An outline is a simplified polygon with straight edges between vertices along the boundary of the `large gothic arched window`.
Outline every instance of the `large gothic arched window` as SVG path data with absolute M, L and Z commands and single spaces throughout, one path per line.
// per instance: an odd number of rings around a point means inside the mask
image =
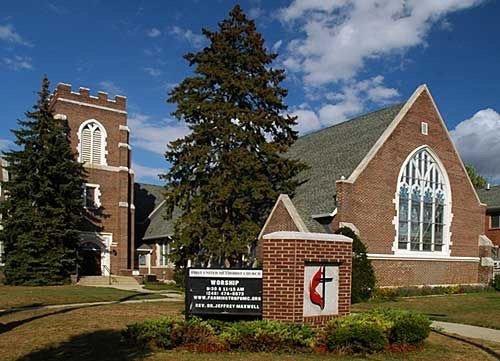
M 425 147 L 416 150 L 403 166 L 398 183 L 397 202 L 397 251 L 435 252 L 448 253 L 449 245 L 449 230 L 451 199 L 451 193 L 447 177 L 429 148 Z
M 85 121 L 80 127 L 79 134 L 79 162 L 86 163 L 104 165 L 106 164 L 106 132 L 103 126 L 98 122 L 94 120 Z

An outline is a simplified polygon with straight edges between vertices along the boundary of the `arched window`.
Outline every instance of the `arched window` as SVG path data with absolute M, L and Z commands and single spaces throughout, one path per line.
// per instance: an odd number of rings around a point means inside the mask
M 80 126 L 79 135 L 80 142 L 79 147 L 79 162 L 86 163 L 104 165 L 106 164 L 106 132 L 103 126 L 98 122 L 94 120 L 90 120 L 85 122 Z
M 449 253 L 449 232 L 451 208 L 451 192 L 446 174 L 437 159 L 428 147 L 423 147 L 415 151 L 402 167 L 399 177 L 397 195 L 397 251 L 434 252 Z

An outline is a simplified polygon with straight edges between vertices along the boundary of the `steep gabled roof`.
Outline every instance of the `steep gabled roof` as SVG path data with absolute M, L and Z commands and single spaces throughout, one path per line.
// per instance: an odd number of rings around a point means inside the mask
M 496 208 L 500 209 L 500 185 L 490 186 L 492 187 L 488 190 L 489 189 L 482 189 L 478 190 L 478 194 L 481 201 L 482 202 L 486 204 L 488 209 Z
M 336 182 L 343 176 L 347 179 L 367 154 L 402 108 L 404 104 L 397 104 L 369 113 L 301 137 L 296 141 L 287 154 L 291 158 L 300 159 L 311 167 L 300 174 L 299 178 L 302 183 L 297 189 L 293 198 L 293 204 L 310 232 L 325 232 L 325 228 L 310 216 L 314 215 L 330 213 L 335 210 Z M 153 239 L 172 235 L 174 222 L 180 215 L 180 211 L 175 210 L 172 220 L 164 219 L 161 203 L 164 199 L 163 194 L 163 187 L 149 184 L 136 184 L 135 200 L 136 208 L 136 218 L 138 222 L 138 239 Z M 139 224 L 143 224 L 142 231 Z
M 291 158 L 300 159 L 311 167 L 300 174 L 299 178 L 302 183 L 297 189 L 292 199 L 297 210 L 310 232 L 325 232 L 324 227 L 310 216 L 334 212 L 336 205 L 336 181 L 343 177 L 347 179 L 365 157 L 405 104 L 397 104 L 369 113 L 301 137 L 296 141 L 287 154 Z
M 180 212 L 174 211 L 172 219 L 164 219 L 164 189 L 162 186 L 140 183 L 136 183 L 135 186 L 134 201 L 136 208 L 136 237 L 137 241 L 164 238 L 172 235 L 175 221 L 180 215 Z

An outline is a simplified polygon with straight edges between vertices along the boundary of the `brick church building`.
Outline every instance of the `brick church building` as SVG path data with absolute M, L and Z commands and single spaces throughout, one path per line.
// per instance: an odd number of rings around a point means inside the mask
M 71 145 L 77 158 L 83 165 L 87 175 L 86 183 L 82 194 L 88 220 L 86 229 L 82 231 L 79 252 L 82 262 L 79 272 L 81 276 L 92 275 L 123 275 L 156 273 L 162 278 L 167 278 L 171 275 L 172 263 L 168 262 L 169 240 L 163 227 L 161 213 L 162 196 L 161 187 L 135 183 L 131 162 L 130 130 L 127 124 L 126 98 L 118 95 L 111 100 L 105 92 L 98 92 L 97 96 L 91 95 L 88 88 L 79 88 L 78 92 L 72 91 L 71 85 L 59 83 L 53 93 L 52 106 L 56 119 L 67 119 L 69 124 Z M 0 171 L 0 181 L 8 181 L 8 176 L 3 159 Z M 0 265 L 2 262 L 3 248 L 0 243 Z M 0 201 L 5 197 L 0 188 Z M 149 244 L 142 244 L 144 236 Z M 136 211 L 136 204 L 141 207 Z
M 485 230 L 487 205 L 482 202 L 473 186 L 436 105 L 427 87 L 423 85 L 419 87 L 405 103 L 385 108 L 301 137 L 290 149 L 288 157 L 304 160 L 311 168 L 301 175 L 301 183 L 292 199 L 286 195 L 280 196 L 259 237 L 277 231 L 290 231 L 332 233 L 344 225 L 353 229 L 367 246 L 368 256 L 372 261 L 379 286 L 466 284 L 486 283 L 492 277 L 492 243 L 486 235 L 494 232 Z M 498 222 L 491 225 L 499 227 Z
M 300 175 L 301 183 L 293 196 L 280 195 L 258 238 L 276 231 L 295 231 L 315 233 L 333 233 L 340 227 L 347 226 L 354 230 L 364 242 L 375 269 L 379 286 L 393 286 L 485 283 L 491 278 L 494 252 L 500 244 L 500 187 L 493 187 L 478 194 L 472 185 L 446 127 L 427 87 L 421 85 L 405 103 L 385 108 L 301 137 L 290 149 L 288 157 L 301 159 L 311 167 Z M 79 252 L 83 260 L 80 275 L 136 274 L 154 274 L 161 279 L 171 279 L 173 265 L 169 259 L 174 220 L 163 219 L 164 200 L 161 186 L 135 183 L 131 162 L 130 130 L 127 124 L 126 98 L 120 95 L 110 100 L 106 93 L 100 92 L 95 96 L 89 94 L 89 89 L 81 88 L 75 93 L 68 84 L 58 84 L 52 98 L 55 117 L 66 118 L 71 129 L 71 145 L 79 161 L 83 163 L 88 175 L 84 191 L 84 200 L 89 216 L 89 228 L 82 233 Z M 0 180 L 8 180 L 8 174 L 2 169 Z M 0 244 L 0 263 L 3 249 Z

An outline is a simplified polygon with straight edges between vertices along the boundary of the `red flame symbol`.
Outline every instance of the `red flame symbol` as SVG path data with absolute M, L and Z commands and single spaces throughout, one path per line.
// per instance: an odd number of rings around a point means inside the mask
M 312 278 L 310 283 L 309 288 L 310 301 L 314 304 L 320 307 L 321 310 L 323 310 L 325 306 L 326 287 L 326 283 L 333 281 L 333 278 L 326 278 L 326 271 L 325 266 L 321 266 L 315 273 Z M 322 293 L 320 294 L 317 289 L 319 284 L 322 284 Z

